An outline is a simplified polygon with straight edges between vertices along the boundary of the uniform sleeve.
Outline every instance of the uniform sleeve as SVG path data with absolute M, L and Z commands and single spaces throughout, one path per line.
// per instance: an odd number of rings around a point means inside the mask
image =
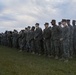
M 70 28 L 68 26 L 65 30 L 65 32 L 63 36 L 63 38 L 64 40 L 69 39 L 70 33 Z

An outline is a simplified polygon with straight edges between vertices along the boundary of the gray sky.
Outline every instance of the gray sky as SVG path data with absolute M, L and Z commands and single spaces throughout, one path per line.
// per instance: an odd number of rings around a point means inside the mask
M 49 22 L 49 24 L 52 19 L 56 19 L 58 21 L 56 22 L 61 21 L 62 17 L 63 18 L 69 19 L 68 18 L 72 20 L 72 19 L 76 19 L 76 0 L 0 0 L 0 32 L 4 32 L 6 30 L 11 30 L 15 29 L 20 30 L 24 28 L 29 25 L 32 26 L 37 22 L 38 22 L 40 23 L 40 27 L 44 28 L 42 27 L 44 27 L 44 23 L 47 22 Z

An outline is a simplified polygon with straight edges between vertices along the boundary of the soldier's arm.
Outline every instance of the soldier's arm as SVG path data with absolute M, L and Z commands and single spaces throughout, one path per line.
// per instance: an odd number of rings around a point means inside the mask
M 39 29 L 35 35 L 35 38 L 38 38 L 38 35 L 39 37 L 42 32 L 42 29 Z
M 63 35 L 64 39 L 63 37 L 64 41 L 65 39 L 69 39 L 70 35 L 70 29 L 68 27 L 65 31 L 65 35 Z

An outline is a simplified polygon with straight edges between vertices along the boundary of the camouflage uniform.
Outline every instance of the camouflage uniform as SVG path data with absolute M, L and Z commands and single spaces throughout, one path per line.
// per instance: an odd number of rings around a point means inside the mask
M 35 44 L 35 53 L 40 54 L 41 54 L 42 46 L 41 48 L 42 36 L 42 29 L 40 28 L 36 28 L 34 36 Z
M 70 30 L 69 26 L 67 26 L 63 28 L 63 57 L 66 59 L 70 58 L 69 57 L 69 42 Z
M 34 41 L 34 31 L 32 29 L 30 32 L 30 37 L 29 41 L 30 45 L 30 52 L 35 52 Z
M 1 39 L 2 35 L 0 32 L 0 44 L 1 46 L 1 41 L 2 37 Z
M 70 57 L 74 56 L 73 55 L 73 27 L 70 25 L 68 25 L 70 29 L 70 33 L 69 40 L 69 45 Z
M 46 56 L 50 56 L 51 54 L 51 41 L 50 43 L 51 35 L 51 30 L 48 26 L 48 28 L 45 28 L 43 32 L 44 45 L 44 52 Z
M 11 47 L 12 47 L 12 32 L 10 31 L 8 31 L 7 38 L 8 46 Z
M 73 38 L 73 43 L 74 55 L 76 55 L 76 26 L 72 26 L 74 27 Z
M 60 29 L 57 25 L 54 25 L 52 28 L 52 52 L 51 52 L 53 56 L 58 57 L 59 55 L 59 46 L 60 34 L 61 30 Z
M 62 58 L 63 50 L 63 46 L 62 41 L 59 40 L 59 57 Z M 63 29 L 60 25 L 59 27 L 60 31 L 59 35 L 59 39 L 62 38 L 62 31 Z
M 18 48 L 18 32 L 16 31 L 15 30 L 12 34 L 12 43 L 14 48 Z
M 31 33 L 31 30 L 28 30 L 26 36 L 26 46 L 27 52 L 30 52 L 30 41 L 31 35 L 30 37 Z

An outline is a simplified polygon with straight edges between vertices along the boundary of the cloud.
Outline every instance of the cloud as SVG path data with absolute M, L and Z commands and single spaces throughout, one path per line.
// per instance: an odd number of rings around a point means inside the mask
M 0 0 L 0 24 L 1 28 L 0 26 L 0 31 L 3 31 L 7 29 L 9 30 L 10 29 L 15 29 L 15 28 L 19 30 L 22 29 L 27 26 L 30 25 L 32 26 L 33 25 L 37 22 L 38 22 L 40 23 L 42 28 L 43 28 L 43 24 L 46 22 L 50 22 L 52 18 L 53 19 L 57 19 L 55 20 L 59 21 L 63 18 L 67 18 L 74 19 L 76 18 L 75 13 L 76 15 L 76 8 L 75 10 L 76 6 L 76 0 Z

